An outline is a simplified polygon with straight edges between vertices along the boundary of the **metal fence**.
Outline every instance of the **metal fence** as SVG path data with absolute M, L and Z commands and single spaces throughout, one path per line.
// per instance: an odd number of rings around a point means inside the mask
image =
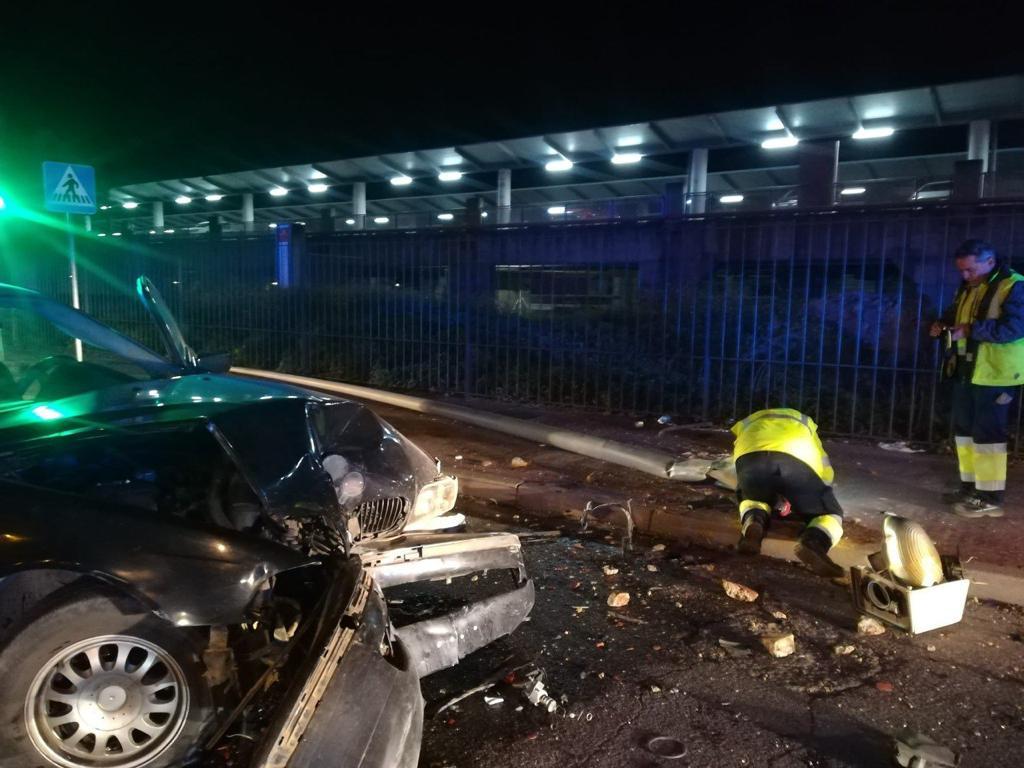
M 1011 263 L 1024 245 L 1024 203 L 808 213 L 795 211 L 671 220 L 475 229 L 296 235 L 289 252 L 292 286 L 281 285 L 276 240 L 267 237 L 156 243 L 92 239 L 82 247 L 82 303 L 90 313 L 150 343 L 157 343 L 128 290 L 135 275 L 146 273 L 161 288 L 198 352 L 231 351 L 235 363 L 397 389 L 490 398 L 724 423 L 765 406 L 789 406 L 805 411 L 828 433 L 935 442 L 948 436 L 947 391 L 938 377 L 941 350 L 927 335 L 928 326 L 952 297 L 958 281 L 949 254 L 967 236 L 987 237 Z M 53 253 L 7 277 L 60 296 L 67 293 L 66 265 Z

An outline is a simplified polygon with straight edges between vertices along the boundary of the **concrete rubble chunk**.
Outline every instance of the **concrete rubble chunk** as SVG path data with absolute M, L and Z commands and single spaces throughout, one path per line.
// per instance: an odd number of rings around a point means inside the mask
M 650 572 L 658 572 L 658 568 L 657 566 L 652 564 L 648 564 L 645 569 Z
M 795 636 L 791 633 L 784 634 L 765 635 L 760 638 L 762 644 L 771 655 L 776 658 L 783 658 L 792 655 L 795 651 Z
M 609 607 L 616 608 L 624 607 L 628 605 L 630 601 L 630 594 L 627 592 L 611 592 L 607 599 L 607 604 Z
M 738 583 L 723 579 L 722 584 L 724 590 L 727 596 L 735 600 L 746 602 L 755 602 L 760 594 L 756 591 L 744 585 Z
M 619 574 L 619 568 L 609 565 L 605 565 L 602 569 L 604 576 L 613 576 Z
M 856 650 L 855 646 L 851 645 L 837 644 L 833 649 L 834 654 L 838 656 L 844 656 L 852 654 Z
M 651 549 L 652 552 L 658 552 L 666 550 L 666 545 L 662 543 L 659 543 L 654 545 Z
M 773 617 L 778 620 L 783 621 L 787 620 L 787 614 L 781 611 L 773 611 L 772 614 Z
M 529 466 L 529 462 L 526 460 L 518 456 L 512 458 L 510 463 L 511 467 L 516 468 L 524 468 Z
M 883 624 L 876 619 L 869 617 L 863 617 L 858 621 L 857 630 L 859 634 L 871 636 L 881 635 L 885 633 L 885 628 Z

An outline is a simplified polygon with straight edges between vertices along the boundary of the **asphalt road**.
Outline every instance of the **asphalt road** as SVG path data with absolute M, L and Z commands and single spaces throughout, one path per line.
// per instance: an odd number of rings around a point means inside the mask
M 532 618 L 513 634 L 422 682 L 428 711 L 498 671 L 527 662 L 545 670 L 549 692 L 563 703 L 553 716 L 527 703 L 515 677 L 487 692 L 503 701 L 489 705 L 480 692 L 425 722 L 421 767 L 440 768 L 550 766 L 557 768 L 679 766 L 893 766 L 893 736 L 921 733 L 962 754 L 962 766 L 1015 766 L 1024 750 L 1024 613 L 1018 608 L 970 601 L 962 624 L 913 638 L 893 629 L 878 637 L 859 636 L 848 590 L 788 563 L 676 545 L 660 552 L 639 544 L 629 558 L 600 534 L 573 535 L 526 545 L 528 565 L 538 591 Z M 390 595 L 396 618 L 449 607 L 468 596 L 508 586 L 507 574 L 489 574 L 478 579 L 410 588 Z M 797 651 L 787 658 L 773 658 L 762 647 L 759 636 L 770 631 L 793 632 Z M 677 739 L 687 754 L 679 760 L 653 756 L 646 746 L 655 735 Z M 738 602 L 725 595 L 721 579 L 737 581 L 760 592 L 755 603 Z M 628 591 L 631 602 L 611 617 L 606 601 L 612 590 Z M 836 645 L 855 647 L 849 655 L 836 655 Z M 604 565 L 620 569 L 617 575 L 604 575 Z M 492 524 L 473 520 L 472 527 L 485 528 Z M 738 644 L 726 649 L 720 639 Z

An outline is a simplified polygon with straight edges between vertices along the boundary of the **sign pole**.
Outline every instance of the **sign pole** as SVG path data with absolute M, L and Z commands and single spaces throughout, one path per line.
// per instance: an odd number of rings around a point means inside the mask
M 75 244 L 75 239 L 71 221 L 71 213 L 65 213 L 68 236 L 68 254 L 70 270 L 71 288 L 71 304 L 76 309 L 80 308 L 78 275 Z M 76 359 L 79 363 L 83 361 L 83 349 L 81 339 L 75 338 L 75 351 Z

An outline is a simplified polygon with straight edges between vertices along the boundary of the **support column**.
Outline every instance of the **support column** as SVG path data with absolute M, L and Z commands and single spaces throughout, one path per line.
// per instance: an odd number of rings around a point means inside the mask
M 511 169 L 499 169 L 497 179 L 497 224 L 501 225 L 510 223 L 511 219 Z
M 687 178 L 687 195 L 686 212 L 693 214 L 703 214 L 706 210 L 707 182 L 708 156 L 708 149 L 704 148 L 691 149 L 689 170 Z
M 366 210 L 366 183 L 361 181 L 353 183 L 352 190 L 352 196 L 353 214 L 355 221 L 354 229 L 363 230 L 365 226 Z
M 254 231 L 254 218 L 253 193 L 242 193 L 242 222 L 244 231 L 249 232 Z
M 826 207 L 833 205 L 835 200 L 835 192 L 838 176 L 838 162 L 839 140 L 834 140 L 800 142 L 797 149 L 799 189 L 798 200 L 800 208 Z
M 152 227 L 159 232 L 163 230 L 165 226 L 164 213 L 164 206 L 162 201 L 154 201 L 152 204 Z
M 970 122 L 968 137 L 968 160 L 982 160 L 982 173 L 989 171 L 989 153 L 991 126 L 991 120 L 976 120 Z

